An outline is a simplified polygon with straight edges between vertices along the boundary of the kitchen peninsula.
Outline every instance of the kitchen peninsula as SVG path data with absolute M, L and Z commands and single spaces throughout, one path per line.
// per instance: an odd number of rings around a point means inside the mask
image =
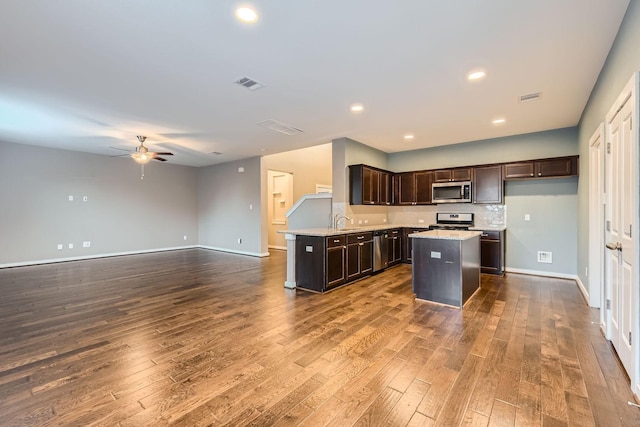
M 482 233 L 477 231 L 453 230 L 432 230 L 410 234 L 413 249 L 412 278 L 413 289 L 417 299 L 430 301 L 462 308 L 464 304 L 480 287 L 480 237 Z

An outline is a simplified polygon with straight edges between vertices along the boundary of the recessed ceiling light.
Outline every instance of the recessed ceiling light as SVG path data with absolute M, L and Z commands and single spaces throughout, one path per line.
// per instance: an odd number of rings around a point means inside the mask
M 403 137 L 405 141 L 410 141 L 414 139 L 414 135 L 412 134 L 405 134 Z
M 505 123 L 506 121 L 506 119 L 504 118 L 496 118 L 498 119 L 494 119 L 492 122 L 493 125 L 501 125 Z
M 258 18 L 257 12 L 253 9 L 245 6 L 246 7 L 240 7 L 236 10 L 235 15 L 237 19 L 245 23 L 253 23 L 257 22 Z
M 350 107 L 351 112 L 358 113 L 363 111 L 364 110 L 364 106 L 360 103 L 354 103 L 356 104 L 352 104 Z
M 481 79 L 485 77 L 487 73 L 483 70 L 475 70 L 468 73 L 467 74 L 467 79 L 470 81 L 476 81 Z

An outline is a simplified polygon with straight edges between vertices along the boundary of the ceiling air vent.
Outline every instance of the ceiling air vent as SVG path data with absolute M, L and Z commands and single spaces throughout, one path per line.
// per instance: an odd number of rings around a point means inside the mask
M 533 93 L 520 96 L 519 98 L 519 102 L 522 103 L 528 102 L 535 101 L 540 99 L 542 94 L 541 92 L 536 92 L 538 93 Z
M 264 87 L 264 85 L 248 77 L 244 77 L 235 81 L 235 83 L 244 87 L 250 90 L 256 90 L 260 88 Z
M 257 123 L 257 125 L 262 126 L 267 128 L 287 135 L 292 135 L 304 132 L 302 130 L 275 120 L 269 119 L 271 120 L 265 120 Z
M 217 156 L 223 154 L 220 152 L 215 151 L 211 152 L 208 154 L 213 155 Z

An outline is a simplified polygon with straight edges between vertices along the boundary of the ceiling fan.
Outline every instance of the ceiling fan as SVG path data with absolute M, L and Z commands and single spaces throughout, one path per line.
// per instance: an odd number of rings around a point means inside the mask
M 143 164 L 149 163 L 149 161 L 153 159 L 163 162 L 167 160 L 159 156 L 171 156 L 174 154 L 170 152 L 150 152 L 147 147 L 144 146 L 145 136 L 137 136 L 138 141 L 140 142 L 140 146 L 136 147 L 135 151 L 129 155 L 138 163 Z

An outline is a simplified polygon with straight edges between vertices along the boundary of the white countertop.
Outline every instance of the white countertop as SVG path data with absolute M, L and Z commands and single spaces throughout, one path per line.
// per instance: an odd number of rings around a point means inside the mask
M 473 238 L 481 235 L 482 233 L 479 231 L 453 230 L 431 230 L 422 232 L 409 234 L 408 237 L 413 238 L 441 239 L 452 240 L 465 240 Z
M 370 225 L 338 229 L 326 228 L 316 228 L 287 230 L 278 230 L 277 232 L 281 234 L 287 234 L 313 236 L 320 236 L 324 237 L 328 236 L 343 235 L 364 232 L 368 232 L 398 228 L 419 228 L 428 229 L 429 224 L 380 224 L 378 225 Z M 499 227 L 491 226 L 489 227 L 474 227 L 470 228 L 470 231 L 502 231 L 507 228 L 503 226 Z M 453 231 L 451 230 L 433 230 L 436 231 Z

